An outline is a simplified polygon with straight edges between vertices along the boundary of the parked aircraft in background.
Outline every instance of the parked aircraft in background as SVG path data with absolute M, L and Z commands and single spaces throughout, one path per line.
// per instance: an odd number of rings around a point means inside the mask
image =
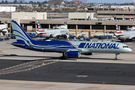
M 4 35 L 8 33 L 8 25 L 6 24 L 0 24 L 0 34 L 3 35 Z
M 37 34 L 39 34 L 47 38 L 57 37 L 58 38 L 62 37 L 67 38 L 69 37 L 70 33 L 71 32 L 67 29 L 53 29 L 47 30 L 43 30 L 40 24 L 39 20 L 37 20 L 38 28 L 39 31 L 37 31 Z
M 125 16 L 123 14 L 123 20 L 125 20 Z
M 0 29 L 0 32 L 7 33 L 8 33 L 8 32 L 7 28 L 2 28 L 4 29 Z
M 91 55 L 93 53 L 115 53 L 116 57 L 114 58 L 117 59 L 117 55 L 121 53 L 129 53 L 133 51 L 127 46 L 128 45 L 122 43 L 116 42 L 104 41 L 106 42 L 101 41 L 97 42 L 89 41 L 66 41 L 52 40 L 48 41 L 36 40 L 32 40 L 18 24 L 16 21 L 11 21 L 11 24 L 16 38 L 17 42 L 13 42 L 12 44 L 16 46 L 18 46 L 26 49 L 42 51 L 53 51 L 63 53 L 63 57 L 66 59 L 67 57 L 71 57 L 76 58 L 81 56 L 81 54 Z
M 126 20 L 124 14 L 123 16 L 123 20 Z M 130 22 L 132 20 L 130 15 L 129 20 Z
M 131 15 L 129 18 L 129 21 L 131 21 Z
M 128 39 L 132 39 L 130 40 L 135 39 L 135 30 L 129 31 L 120 31 L 118 25 L 117 21 L 115 21 L 116 26 L 116 30 L 117 32 L 115 34 L 118 39 L 122 41 L 124 41 Z
M 112 34 L 110 33 L 103 33 L 99 32 L 98 34 L 98 32 L 94 30 L 94 35 L 97 36 L 109 36 L 116 37 L 113 32 Z

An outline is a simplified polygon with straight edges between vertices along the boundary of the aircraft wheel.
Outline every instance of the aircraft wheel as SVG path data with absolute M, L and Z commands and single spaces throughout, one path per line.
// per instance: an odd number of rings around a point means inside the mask
M 49 37 L 46 37 L 46 39 L 49 39 Z
M 67 39 L 67 36 L 66 35 L 62 36 L 66 39 Z
M 62 38 L 67 39 L 67 36 L 65 35 L 61 35 Z
M 53 35 L 51 33 L 50 38 L 53 38 Z
M 60 35 L 59 35 L 55 37 L 58 39 L 60 39 Z

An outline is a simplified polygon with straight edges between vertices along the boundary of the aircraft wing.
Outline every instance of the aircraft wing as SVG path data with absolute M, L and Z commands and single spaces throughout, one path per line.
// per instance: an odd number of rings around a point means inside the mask
M 41 50 L 50 51 L 54 51 L 63 52 L 76 51 L 82 51 L 78 49 L 65 49 L 67 48 L 63 49 L 53 48 L 52 49 L 50 48 L 46 49 L 47 48 L 45 48 Z

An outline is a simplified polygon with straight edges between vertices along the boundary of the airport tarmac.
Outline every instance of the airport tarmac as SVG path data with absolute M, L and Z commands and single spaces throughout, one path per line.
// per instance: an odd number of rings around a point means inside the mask
M 83 56 L 79 59 L 71 58 L 67 60 L 62 60 L 58 58 L 63 54 L 59 53 L 45 52 L 40 52 L 32 51 L 13 46 L 10 44 L 16 40 L 12 39 L 8 41 L 1 41 L 0 44 L 0 88 L 8 90 L 17 89 L 21 90 L 25 89 L 32 90 L 40 90 L 44 89 L 49 90 L 47 89 L 56 90 L 108 90 L 135 90 L 135 70 L 135 56 L 134 58 L 135 51 L 134 42 L 125 42 L 133 51 L 132 53 L 126 54 L 121 54 L 118 56 L 118 60 L 114 60 L 115 55 L 113 54 L 102 54 L 98 53 L 91 56 Z

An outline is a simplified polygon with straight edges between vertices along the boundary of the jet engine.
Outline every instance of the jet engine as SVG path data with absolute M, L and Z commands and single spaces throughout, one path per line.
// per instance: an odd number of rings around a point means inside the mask
M 80 55 L 79 51 L 68 51 L 67 53 L 67 57 L 76 58 L 80 57 Z

